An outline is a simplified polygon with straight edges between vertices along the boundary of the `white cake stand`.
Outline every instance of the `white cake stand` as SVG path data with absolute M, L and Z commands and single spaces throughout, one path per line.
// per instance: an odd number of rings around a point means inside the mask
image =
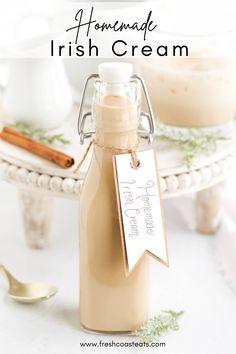
M 75 158 L 76 164 L 72 168 L 63 169 L 43 159 L 5 142 L 0 139 L 0 163 L 1 177 L 19 188 L 26 239 L 29 246 L 35 248 L 42 248 L 47 243 L 50 231 L 50 225 L 53 197 L 62 197 L 74 199 L 79 199 L 84 176 L 88 167 L 90 156 L 86 160 L 79 173 L 72 172 L 85 152 L 88 142 L 84 146 L 80 145 L 77 133 L 75 114 L 61 130 L 71 143 L 62 150 Z M 165 142 L 155 140 L 154 145 L 158 152 L 160 181 L 163 199 L 178 197 L 188 193 L 197 192 L 196 214 L 198 231 L 207 234 L 214 233 L 218 227 L 220 222 L 223 202 L 223 182 L 229 172 L 236 164 L 236 126 L 232 129 L 230 139 L 220 143 L 217 151 L 208 155 L 199 156 L 194 162 L 194 166 L 189 170 L 183 163 L 181 152 Z

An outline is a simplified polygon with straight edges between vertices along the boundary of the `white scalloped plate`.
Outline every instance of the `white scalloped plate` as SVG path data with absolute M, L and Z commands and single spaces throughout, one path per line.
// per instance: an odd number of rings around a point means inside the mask
M 82 178 L 87 170 L 89 163 L 90 157 L 87 158 L 78 174 L 73 174 L 74 166 L 68 169 L 63 169 L 50 162 L 43 159 L 15 146 L 5 142 L 0 139 L 0 157 L 18 166 L 34 171 L 51 175 L 56 175 L 62 177 Z M 154 145 L 158 152 L 158 161 L 160 176 L 165 177 L 167 176 L 180 174 L 191 171 L 182 162 L 182 153 L 165 141 L 157 141 L 156 137 Z M 80 145 L 79 138 L 77 132 L 77 123 L 75 119 L 71 119 L 59 131 L 64 133 L 65 137 L 71 141 L 70 145 L 62 147 L 58 147 L 58 150 L 62 151 L 74 157 L 75 159 L 75 166 L 79 163 L 88 145 L 88 139 L 84 145 Z M 231 132 L 230 139 L 219 143 L 217 151 L 209 155 L 200 155 L 194 162 L 194 164 L 191 170 L 195 170 L 211 164 L 227 156 L 236 150 L 236 125 L 235 125 Z

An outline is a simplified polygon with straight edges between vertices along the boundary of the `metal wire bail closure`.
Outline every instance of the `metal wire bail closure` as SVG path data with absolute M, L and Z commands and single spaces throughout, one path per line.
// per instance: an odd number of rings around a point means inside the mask
M 134 74 L 131 78 L 139 81 L 141 84 L 148 109 L 149 112 L 141 112 L 141 119 L 144 118 L 146 118 L 148 122 L 149 126 L 149 131 L 143 130 L 138 130 L 139 135 L 143 138 L 148 139 L 149 142 L 152 142 L 152 139 L 155 132 L 155 129 L 154 116 L 150 100 L 146 85 L 142 77 L 136 74 Z
M 151 143 L 153 135 L 155 131 L 154 116 L 149 97 L 145 83 L 141 76 L 135 74 L 130 78 L 136 81 L 137 80 L 140 82 L 144 93 L 144 95 L 149 112 L 141 112 L 141 119 L 144 118 L 148 120 L 149 130 L 147 131 L 143 129 L 138 129 L 138 133 L 141 138 L 147 139 Z M 85 131 L 85 124 L 87 117 L 91 117 L 92 113 L 90 112 L 83 114 L 84 105 L 85 97 L 90 80 L 99 78 L 99 74 L 92 74 L 87 78 L 83 88 L 80 107 L 79 109 L 78 122 L 78 131 L 80 138 L 80 143 L 83 144 L 85 138 L 91 137 L 95 132 L 95 130 Z
M 84 143 L 84 139 L 93 136 L 91 135 L 95 133 L 95 131 L 90 131 L 84 132 L 85 123 L 87 118 L 88 117 L 92 115 L 92 113 L 90 112 L 88 112 L 83 115 L 83 111 L 84 107 L 85 97 L 87 90 L 88 85 L 90 81 L 90 80 L 99 78 L 99 75 L 97 74 L 91 74 L 86 80 L 83 89 L 82 93 L 81 102 L 79 110 L 78 119 L 78 131 L 80 138 L 80 143 L 82 144 Z

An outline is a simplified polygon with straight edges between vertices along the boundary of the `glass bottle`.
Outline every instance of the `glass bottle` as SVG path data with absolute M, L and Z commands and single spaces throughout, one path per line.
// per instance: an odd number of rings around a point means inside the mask
M 95 92 L 92 105 L 92 113 L 96 128 L 92 159 L 83 186 L 80 203 L 80 225 L 79 229 L 80 245 L 80 322 L 84 328 L 98 332 L 108 332 L 115 333 L 130 332 L 137 329 L 148 319 L 149 291 L 149 278 L 148 256 L 144 254 L 132 272 L 127 277 L 125 273 L 121 237 L 116 196 L 113 166 L 113 156 L 137 147 L 138 141 L 137 127 L 138 129 L 139 106 L 138 83 L 131 79 L 132 73 L 132 65 L 125 63 L 104 63 L 99 65 L 99 79 L 95 83 Z

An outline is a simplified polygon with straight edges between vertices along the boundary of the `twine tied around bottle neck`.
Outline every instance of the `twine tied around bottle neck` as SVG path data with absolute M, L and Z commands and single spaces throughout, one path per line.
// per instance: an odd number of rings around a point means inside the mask
M 112 146 L 107 146 L 97 143 L 95 139 L 92 139 L 89 144 L 82 158 L 73 172 L 76 173 L 79 171 L 82 165 L 86 159 L 90 150 L 93 144 L 103 149 L 108 150 L 114 150 L 123 153 L 130 153 L 131 157 L 131 167 L 135 169 L 139 168 L 140 164 L 140 160 L 138 158 L 137 153 L 137 149 L 138 149 L 140 145 L 140 140 L 132 149 L 124 148 L 119 148 Z

